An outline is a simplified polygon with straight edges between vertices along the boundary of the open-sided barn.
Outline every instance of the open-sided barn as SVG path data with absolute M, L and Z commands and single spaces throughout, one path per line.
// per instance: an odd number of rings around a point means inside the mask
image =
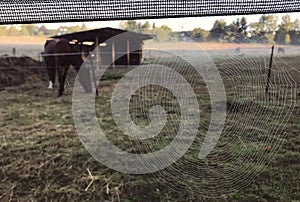
M 57 36 L 53 36 L 52 38 L 64 38 L 70 41 L 81 44 L 85 44 L 89 42 L 92 44 L 90 48 L 92 49 L 97 48 L 98 54 L 98 64 L 110 65 L 113 67 L 116 65 L 140 65 L 143 60 L 143 48 L 144 40 L 152 39 L 152 36 L 138 33 L 130 31 L 112 28 L 108 28 L 103 28 L 74 33 L 61 35 Z M 116 40 L 109 40 L 113 37 L 125 33 L 126 33 L 122 39 L 117 38 Z M 108 39 L 109 41 L 107 44 Z

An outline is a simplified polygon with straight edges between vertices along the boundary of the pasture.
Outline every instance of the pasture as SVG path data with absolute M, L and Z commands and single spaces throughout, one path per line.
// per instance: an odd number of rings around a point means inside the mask
M 227 117 L 222 135 L 214 151 L 207 160 L 199 161 L 195 158 L 209 126 L 211 111 L 209 93 L 202 78 L 188 65 L 178 65 L 180 61 L 175 58 L 167 59 L 149 52 L 146 53 L 145 64 L 158 64 L 167 66 L 177 71 L 189 81 L 196 95 L 200 108 L 200 118 L 199 132 L 190 150 L 175 164 L 163 171 L 145 175 L 130 175 L 117 172 L 106 167 L 95 160 L 86 150 L 76 132 L 72 115 L 72 88 L 75 76 L 74 68 L 70 68 L 66 88 L 66 95 L 62 98 L 57 98 L 57 87 L 52 92 L 47 89 L 47 75 L 44 64 L 28 59 L 15 62 L 2 59 L 0 66 L 8 65 L 1 68 L 0 96 L 0 200 L 7 201 L 298 201 L 300 197 L 300 124 L 299 115 L 300 57 L 293 47 L 283 56 L 276 56 L 271 79 L 270 95 L 266 96 L 265 90 L 268 60 L 268 54 L 252 57 L 253 50 L 244 51 L 244 55 L 230 55 L 234 48 L 208 52 L 223 78 L 227 99 Z M 168 113 L 167 125 L 159 136 L 146 141 L 134 141 L 126 136 L 116 127 L 111 110 L 111 98 L 114 87 L 125 74 L 136 67 L 107 70 L 99 84 L 99 95 L 96 99 L 96 112 L 99 123 L 110 141 L 124 150 L 139 153 L 157 151 L 171 142 L 177 129 L 180 115 L 179 106 L 171 92 L 156 86 L 146 87 L 134 95 L 130 104 L 131 116 L 135 123 L 141 125 L 149 123 L 148 111 L 153 104 L 161 104 Z M 219 194 L 215 187 L 223 184 L 231 193 Z M 28 50 L 35 55 L 39 50 Z M 250 176 L 251 171 L 257 174 Z M 248 177 L 245 182 L 243 175 Z

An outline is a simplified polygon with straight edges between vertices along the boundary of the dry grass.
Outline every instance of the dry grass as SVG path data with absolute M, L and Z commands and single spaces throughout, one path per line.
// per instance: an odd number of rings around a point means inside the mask
M 154 175 L 128 175 L 116 172 L 103 166 L 92 158 L 82 145 L 74 127 L 71 108 L 71 88 L 67 89 L 66 96 L 60 99 L 56 98 L 56 92 L 47 91 L 45 80 L 37 80 L 33 83 L 29 81 L 19 85 L 7 87 L 0 92 L 0 201 L 7 201 L 202 201 L 299 201 L 300 140 L 299 135 L 299 101 L 285 129 L 288 135 L 284 139 L 282 147 L 279 152 L 271 162 L 269 167 L 263 171 L 261 175 L 255 177 L 250 185 L 237 192 L 209 198 L 186 186 L 179 191 L 161 183 L 161 179 Z M 128 139 L 120 140 L 119 132 L 112 127 L 114 123 L 110 112 L 110 96 L 114 87 L 123 71 L 113 71 L 107 74 L 100 90 L 101 97 L 97 99 L 97 114 L 105 117 L 102 122 L 102 126 L 108 133 L 109 138 L 119 146 L 127 148 L 132 145 Z M 228 81 L 225 85 L 228 92 L 229 116 L 238 113 L 247 113 L 250 117 L 253 112 L 244 110 L 244 106 L 252 105 L 256 109 L 260 108 L 272 112 L 273 108 L 268 108 L 260 103 L 255 103 L 251 101 L 239 103 L 231 97 L 234 89 Z M 207 105 L 208 95 L 202 82 L 194 82 L 194 88 L 201 103 L 202 122 L 200 130 L 204 132 L 208 123 L 210 109 Z M 299 87 L 299 58 L 285 58 L 295 69 L 290 70 Z M 230 149 L 224 151 L 224 148 L 233 147 L 240 147 L 240 144 L 232 145 L 226 144 L 226 138 L 221 141 L 219 149 L 221 155 L 232 157 L 235 153 L 230 153 Z M 228 123 L 230 128 L 240 124 L 242 120 Z M 258 151 L 256 145 L 251 144 L 252 156 Z M 262 146 L 266 151 L 270 150 L 269 145 L 263 145 L 257 140 L 256 144 Z M 69 81 L 71 86 L 74 78 L 74 72 L 70 71 Z M 224 165 L 224 161 L 219 161 L 213 166 L 220 167 Z M 243 174 L 243 170 L 237 169 L 233 171 Z M 192 71 L 185 77 L 193 76 Z M 250 137 L 258 138 L 253 133 Z M 132 106 L 138 110 L 140 106 Z M 45 72 L 40 73 L 45 76 Z

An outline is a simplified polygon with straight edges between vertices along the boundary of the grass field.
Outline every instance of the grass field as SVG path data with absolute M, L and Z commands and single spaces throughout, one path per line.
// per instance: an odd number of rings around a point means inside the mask
M 72 87 L 67 87 L 66 95 L 62 98 L 56 98 L 57 91 L 47 91 L 47 81 L 42 79 L 33 81 L 29 79 L 19 85 L 6 86 L 0 92 L 0 201 L 7 201 L 300 201 L 300 125 L 299 114 L 300 57 L 290 56 L 276 58 L 271 80 L 270 95 L 265 97 L 264 91 L 267 72 L 265 66 L 268 59 L 262 56 L 254 59 L 243 56 L 234 58 L 218 57 L 213 59 L 224 81 L 227 99 L 227 117 L 222 135 L 214 151 L 206 160 L 200 161 L 196 157 L 209 125 L 211 108 L 209 94 L 204 82 L 189 66 L 178 66 L 177 60 L 146 59 L 144 63 L 165 65 L 171 67 L 185 77 L 195 91 L 200 108 L 201 120 L 198 134 L 191 148 L 180 160 L 170 167 L 160 172 L 144 175 L 132 175 L 119 173 L 100 164 L 86 151 L 77 134 L 72 115 Z M 159 136 L 146 141 L 135 141 L 125 136 L 115 125 L 111 111 L 111 98 L 114 87 L 122 76 L 131 69 L 114 69 L 106 72 L 99 86 L 100 95 L 96 100 L 96 110 L 99 123 L 110 140 L 121 149 L 138 153 L 155 151 L 164 147 L 174 138 L 174 133 L 178 128 L 180 114 L 178 102 L 170 92 L 155 86 L 138 91 L 132 99 L 130 107 L 132 119 L 138 124 L 149 123 L 148 111 L 154 103 L 162 105 L 168 113 L 169 122 Z M 70 68 L 69 85 L 73 85 L 75 72 Z M 37 74 L 47 76 L 46 72 L 42 70 Z M 223 189 L 230 193 L 222 193 Z M 32 73 L 26 72 L 25 77 Z

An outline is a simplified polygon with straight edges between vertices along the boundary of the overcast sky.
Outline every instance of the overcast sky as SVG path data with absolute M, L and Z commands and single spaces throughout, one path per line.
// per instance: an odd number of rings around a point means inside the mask
M 204 17 L 182 18 L 173 18 L 163 19 L 143 20 L 139 20 L 142 24 L 149 20 L 151 26 L 154 21 L 157 27 L 164 25 L 168 25 L 173 31 L 187 31 L 191 30 L 196 27 L 199 27 L 203 29 L 210 30 L 212 27 L 214 22 L 219 19 L 223 19 L 229 24 L 238 18 L 244 17 L 241 15 L 239 16 L 228 16 L 208 17 Z M 119 28 L 120 21 L 99 21 L 95 22 L 85 22 L 88 28 L 94 29 L 95 28 L 110 27 Z M 81 25 L 83 22 L 78 22 L 74 23 L 45 23 L 46 27 L 51 29 L 55 29 L 63 25 L 68 26 L 77 25 Z M 244 15 L 249 23 L 258 21 L 261 15 L 261 14 L 257 15 Z M 293 21 L 297 18 L 300 18 L 300 13 L 289 13 Z M 282 16 L 286 15 L 286 13 L 276 14 L 279 20 L 281 20 Z M 40 25 L 42 24 L 37 24 Z

